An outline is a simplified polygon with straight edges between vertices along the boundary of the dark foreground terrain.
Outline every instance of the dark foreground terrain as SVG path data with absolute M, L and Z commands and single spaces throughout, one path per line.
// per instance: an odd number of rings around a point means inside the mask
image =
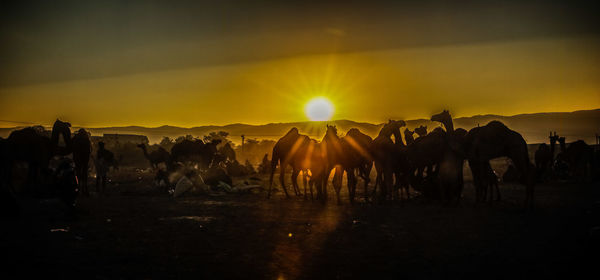
M 346 200 L 339 206 L 332 200 L 325 205 L 296 198 L 284 199 L 280 192 L 268 201 L 264 194 L 190 195 L 175 199 L 161 193 L 143 182 L 111 185 L 106 195 L 80 198 L 76 218 L 67 218 L 55 201 L 23 200 L 23 214 L 18 220 L 4 220 L 1 232 L 1 251 L 7 257 L 2 263 L 2 273 L 17 272 L 22 276 L 43 274 L 48 278 L 82 277 L 86 279 L 243 278 L 277 279 L 354 278 L 444 278 L 473 277 L 492 279 L 557 278 L 570 277 L 596 271 L 599 262 L 600 188 L 597 183 L 550 183 L 539 185 L 536 191 L 536 210 L 532 213 L 524 212 L 520 205 L 524 196 L 524 189 L 517 185 L 502 184 L 503 201 L 474 206 L 471 184 L 467 184 L 462 205 L 455 208 L 444 207 L 436 202 L 428 202 L 418 197 L 402 204 L 393 202 L 383 205 L 376 205 L 360 202 L 351 207 Z

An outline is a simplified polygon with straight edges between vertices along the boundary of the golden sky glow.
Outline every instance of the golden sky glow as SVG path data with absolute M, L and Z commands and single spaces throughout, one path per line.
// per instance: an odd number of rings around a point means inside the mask
M 304 107 L 314 97 L 324 97 L 336 107 L 331 118 L 378 123 L 391 119 L 425 118 L 442 109 L 449 109 L 455 117 L 482 114 L 510 115 L 529 112 L 564 111 L 600 108 L 600 23 L 592 1 L 478 1 L 450 4 L 446 1 L 321 1 L 314 3 L 303 1 L 179 1 L 178 5 L 160 1 L 32 1 L 7 2 L 0 11 L 0 127 L 32 123 L 51 124 L 57 116 L 78 125 L 91 127 L 135 125 L 150 126 L 173 125 L 185 127 L 237 123 L 258 124 L 309 120 Z
M 330 100 L 336 107 L 332 118 L 374 122 L 382 122 L 389 118 L 412 118 L 425 117 L 441 108 L 448 108 L 457 116 L 491 113 L 508 115 L 526 112 L 567 111 L 600 107 L 600 61 L 597 51 L 600 41 L 592 38 L 572 38 L 564 39 L 523 40 L 519 41 L 335 54 L 303 56 L 251 63 L 192 68 L 127 75 L 117 77 L 69 81 L 0 88 L 0 119 L 49 124 L 58 116 L 79 125 L 90 126 L 130 125 L 158 126 L 166 124 L 184 126 L 234 123 L 238 122 L 254 124 L 308 120 L 304 106 L 311 98 L 322 96 Z

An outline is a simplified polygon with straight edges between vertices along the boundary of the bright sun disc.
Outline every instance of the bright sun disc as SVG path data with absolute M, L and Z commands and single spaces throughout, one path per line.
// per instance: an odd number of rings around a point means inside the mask
M 312 121 L 325 121 L 330 120 L 333 114 L 334 110 L 333 104 L 327 99 L 323 97 L 312 98 L 306 105 L 305 108 L 305 112 L 308 118 Z

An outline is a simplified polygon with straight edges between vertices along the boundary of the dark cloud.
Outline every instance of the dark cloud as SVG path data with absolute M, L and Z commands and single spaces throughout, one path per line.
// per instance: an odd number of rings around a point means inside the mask
M 237 63 L 301 55 L 443 45 L 543 37 L 598 35 L 599 21 L 594 1 L 402 1 L 386 2 L 360 1 L 339 1 L 311 3 L 307 1 L 95 1 L 2 1 L 1 5 L 0 50 L 0 86 L 114 76 L 179 68 Z

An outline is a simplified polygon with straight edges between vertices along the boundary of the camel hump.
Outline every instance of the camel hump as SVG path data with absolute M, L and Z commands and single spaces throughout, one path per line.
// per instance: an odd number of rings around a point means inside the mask
M 299 132 L 297 128 L 296 127 L 292 127 L 286 134 L 286 136 L 289 135 L 295 135 L 299 134 Z
M 504 124 L 501 122 L 497 120 L 492 120 L 494 121 L 490 121 L 486 126 L 491 128 L 500 129 L 508 129 L 508 127 Z
M 360 133 L 359 129 L 355 128 L 351 128 L 347 133 L 349 135 L 356 134 Z

